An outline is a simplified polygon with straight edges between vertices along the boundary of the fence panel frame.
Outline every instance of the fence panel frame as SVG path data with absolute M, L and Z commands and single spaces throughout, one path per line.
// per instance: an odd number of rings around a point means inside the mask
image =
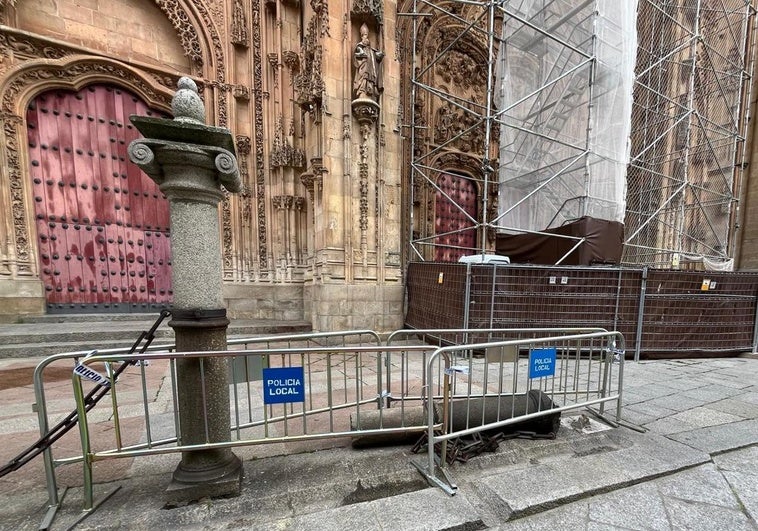
M 436 457 L 435 445 L 440 442 L 440 456 L 446 456 L 447 441 L 461 436 L 481 432 L 554 413 L 585 408 L 600 403 L 600 415 L 604 413 L 605 402 L 616 401 L 616 422 L 622 422 L 623 371 L 625 355 L 624 337 L 621 333 L 604 331 L 584 334 L 563 335 L 536 339 L 523 339 L 507 341 L 449 346 L 438 348 L 428 359 L 427 373 L 432 374 L 433 364 L 442 358 L 445 366 L 442 403 L 442 433 L 435 434 L 436 429 L 433 425 L 434 408 L 428 408 L 427 456 L 426 463 L 411 462 L 424 475 L 430 484 L 438 486 L 452 496 L 456 493 L 457 488 L 447 472 L 445 459 Z M 454 432 L 448 430 L 448 422 L 450 418 L 450 404 L 454 396 L 451 392 L 450 376 L 452 360 L 457 352 L 464 350 L 513 347 L 519 350 L 526 345 L 556 343 L 574 340 L 578 341 L 605 337 L 607 344 L 600 351 L 605 353 L 602 396 L 589 400 L 542 411 L 512 417 Z M 615 361 L 619 363 L 617 380 L 619 388 L 615 394 L 609 394 L 605 386 L 609 383 L 607 371 Z M 437 469 L 445 477 L 444 481 L 437 477 Z M 511 396 L 517 396 L 517 389 L 513 389 Z M 516 363 L 522 357 L 517 354 Z M 528 350 L 532 351 L 531 345 Z

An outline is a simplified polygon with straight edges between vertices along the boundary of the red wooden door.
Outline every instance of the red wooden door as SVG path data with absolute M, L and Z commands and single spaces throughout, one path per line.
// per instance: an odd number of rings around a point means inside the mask
M 477 194 L 475 182 L 461 175 L 442 173 L 437 182 L 440 190 L 436 190 L 435 211 L 435 234 L 441 235 L 435 238 L 435 260 L 443 262 L 456 262 L 461 256 L 472 253 L 476 246 L 476 231 L 475 224 L 468 216 L 477 220 Z
M 127 145 L 140 135 L 129 121 L 129 115 L 152 115 L 145 104 L 126 90 L 103 85 L 93 85 L 76 92 L 56 90 L 40 94 L 27 108 L 28 145 L 41 272 L 45 289 L 48 312 L 148 311 L 169 304 L 172 296 L 171 285 L 168 202 L 153 181 L 128 161 Z

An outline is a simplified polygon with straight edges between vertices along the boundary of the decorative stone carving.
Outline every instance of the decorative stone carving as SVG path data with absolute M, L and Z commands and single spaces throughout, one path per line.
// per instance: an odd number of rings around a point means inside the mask
M 329 35 L 329 19 L 328 4 L 326 0 L 310 0 L 310 3 L 313 10 L 319 23 L 319 33 L 321 37 Z
M 278 77 L 279 65 L 279 58 L 277 52 L 271 52 L 267 54 L 267 60 L 273 71 L 273 75 L 274 87 L 278 89 L 279 83 Z
M 317 107 L 321 106 L 323 98 L 324 86 L 322 75 L 322 47 L 318 42 L 318 24 L 315 15 L 309 23 L 303 44 L 301 67 L 300 73 L 295 76 L 294 81 L 297 103 L 307 112 L 318 111 Z
M 75 53 L 71 50 L 63 47 L 53 46 L 49 44 L 32 37 L 24 35 L 14 35 L 10 33 L 0 33 L 0 52 L 3 56 L 7 56 L 11 54 L 20 58 L 38 58 L 57 59 Z
M 178 0 L 155 0 L 156 4 L 166 15 L 178 33 L 186 54 L 198 70 L 203 66 L 202 50 L 197 32 L 192 25 L 189 17 L 183 6 L 179 4 Z M 201 18 L 201 22 L 207 30 L 211 41 L 211 50 L 214 56 L 215 64 L 215 81 L 223 85 L 225 81 L 225 65 L 224 44 L 216 29 L 213 19 L 204 3 L 195 1 L 193 6 Z M 217 107 L 217 123 L 223 127 L 227 125 L 227 94 L 221 90 L 218 94 Z
M 435 119 L 435 144 L 444 144 L 452 140 L 446 147 L 454 147 L 464 152 L 473 151 L 484 151 L 485 127 L 480 117 L 471 112 L 465 111 L 450 103 L 438 108 Z
M 351 12 L 352 18 L 356 20 L 372 17 L 379 26 L 383 25 L 383 4 L 382 0 L 353 0 Z
M 352 106 L 353 114 L 361 125 L 366 125 L 370 126 L 374 124 L 378 118 L 379 114 L 379 104 L 370 99 L 357 99 L 352 101 L 351 106 Z
M 24 205 L 24 190 L 20 162 L 19 143 L 20 127 L 23 121 L 21 117 L 8 113 L 3 113 L 0 117 L 2 121 L 8 178 L 10 186 L 10 204 L 13 223 L 13 233 L 15 245 L 16 265 L 18 273 L 25 274 L 31 273 L 30 252 L 30 246 L 26 213 Z
M 365 247 L 367 240 L 366 232 L 368 228 L 368 164 L 364 162 L 359 163 L 359 191 L 360 195 L 359 204 L 360 213 L 359 220 L 359 225 L 361 232 L 361 238 L 362 246 Z
M 187 14 L 177 0 L 155 0 L 156 3 L 168 18 L 178 35 L 182 45 L 188 58 L 199 67 L 203 65 L 202 49 L 199 38 Z M 200 7 L 199 2 L 194 3 Z
M 247 25 L 247 18 L 244 5 L 243 0 L 234 0 L 233 7 L 231 31 L 231 39 L 232 43 L 245 47 L 249 47 L 249 39 Z
M 260 267 L 263 271 L 268 268 L 268 254 L 265 194 L 264 143 L 263 118 L 263 108 L 262 97 L 263 93 L 262 80 L 261 29 L 260 16 L 260 0 L 252 0 L 252 34 L 254 94 L 260 96 L 254 98 L 255 164 L 256 173 L 255 178 L 256 210 L 258 229 L 258 254 Z
M 249 178 L 248 165 L 248 158 L 251 148 L 251 140 L 249 136 L 243 135 L 236 135 L 235 142 L 237 147 L 238 163 L 240 179 L 242 183 L 242 188 L 239 195 L 240 199 L 240 208 L 243 222 L 248 223 L 252 216 L 251 191 L 248 182 Z
M 222 245 L 224 276 L 229 279 L 232 276 L 233 262 L 232 252 L 233 248 L 232 227 L 231 218 L 232 218 L 231 209 L 231 196 L 226 190 L 222 204 Z
M 427 127 L 428 123 L 427 122 L 425 108 L 425 101 L 419 97 L 418 97 L 414 105 L 415 146 L 414 147 L 415 151 L 414 155 L 418 157 L 422 155 L 426 150 L 426 145 L 428 140 Z
M 440 76 L 445 83 L 454 85 L 458 89 L 468 90 L 474 87 L 485 87 L 487 82 L 487 65 L 478 62 L 472 57 L 459 51 L 449 51 L 435 63 L 435 73 Z
M 275 196 L 271 199 L 276 209 L 281 211 L 285 209 L 286 207 L 286 196 L 284 196 L 278 195 L 280 196 Z
M 2 110 L 12 114 L 19 93 L 31 84 L 41 81 L 54 79 L 58 81 L 71 82 L 80 76 L 98 74 L 106 78 L 118 79 L 136 88 L 152 100 L 162 103 L 168 108 L 171 104 L 171 99 L 169 95 L 157 92 L 129 69 L 122 67 L 118 64 L 101 62 L 88 59 L 61 66 L 50 65 L 22 70 L 8 80 L 5 86 L 5 90 L 2 94 Z
M 351 120 L 349 115 L 344 115 L 343 118 L 343 139 L 349 139 L 351 136 Z
M 283 126 L 283 119 L 281 115 L 277 119 L 276 131 L 274 139 L 273 148 L 271 152 L 269 161 L 272 168 L 281 167 L 289 167 L 300 168 L 305 165 L 305 156 L 302 150 L 293 147 L 284 133 Z
M 300 179 L 301 182 L 304 186 L 312 199 L 314 196 L 314 174 L 310 172 L 306 172 L 301 174 Z
M 290 71 L 293 76 L 299 72 L 300 68 L 300 62 L 298 54 L 296 52 L 289 50 L 283 52 L 282 57 L 283 63 Z
M 237 147 L 238 154 L 240 155 L 240 158 L 244 156 L 245 157 L 250 153 L 251 141 L 250 137 L 243 135 L 237 135 L 235 139 Z
M 250 93 L 249 88 L 243 85 L 235 85 L 232 91 L 234 98 L 240 101 L 245 101 L 245 102 L 249 101 L 250 97 Z

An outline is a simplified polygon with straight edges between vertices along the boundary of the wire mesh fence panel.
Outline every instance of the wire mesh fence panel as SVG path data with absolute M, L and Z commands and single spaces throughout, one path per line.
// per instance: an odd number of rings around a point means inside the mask
M 409 269 L 406 287 L 409 299 L 422 300 L 426 302 L 422 305 L 408 305 L 407 318 L 417 328 L 464 328 L 465 295 L 466 281 L 466 268 L 458 264 L 442 263 L 423 263 L 416 262 L 409 264 Z
M 642 351 L 653 354 L 679 352 L 699 352 L 708 353 L 731 352 L 749 349 L 752 345 L 756 310 L 756 293 L 758 274 L 699 272 L 649 271 L 642 327 Z
M 627 339 L 627 352 L 648 357 L 698 355 L 725 355 L 752 350 L 758 297 L 758 273 L 684 271 L 606 267 L 493 266 L 489 265 L 447 264 L 447 268 L 459 268 L 455 276 L 465 282 L 454 291 L 427 281 L 424 290 L 409 290 L 406 324 L 409 328 L 442 327 L 437 323 L 464 322 L 467 329 L 568 328 L 594 327 L 621 332 Z M 460 330 L 457 337 L 452 331 L 436 334 L 426 333 L 426 340 L 439 345 L 502 338 L 495 333 L 477 334 Z M 432 277 L 442 264 L 416 263 L 409 271 L 408 285 L 417 283 L 416 275 Z M 446 318 L 437 320 L 425 318 L 437 311 L 427 300 L 447 300 Z

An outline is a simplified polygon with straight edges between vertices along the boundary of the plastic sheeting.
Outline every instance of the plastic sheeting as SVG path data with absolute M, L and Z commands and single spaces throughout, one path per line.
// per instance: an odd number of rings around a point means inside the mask
M 629 142 L 636 42 L 636 1 L 600 0 L 525 0 L 506 4 L 501 48 L 497 68 L 499 91 L 497 105 L 501 111 L 500 182 L 500 211 L 496 222 L 503 232 L 512 234 L 556 228 L 584 217 L 623 223 L 625 210 L 626 170 L 629 159 Z

